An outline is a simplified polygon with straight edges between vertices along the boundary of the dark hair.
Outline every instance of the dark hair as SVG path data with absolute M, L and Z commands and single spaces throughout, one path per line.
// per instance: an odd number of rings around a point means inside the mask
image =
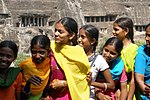
M 96 41 L 93 45 L 93 49 L 95 52 L 96 48 L 96 47 L 98 43 L 99 31 L 95 26 L 91 25 L 84 25 L 79 29 L 84 29 L 86 33 L 86 35 L 88 35 L 90 39 L 95 39 Z
M 73 45 L 77 45 L 77 39 L 78 27 L 77 23 L 73 18 L 67 17 L 65 17 L 61 19 L 56 23 L 61 23 L 65 28 L 68 32 L 70 34 L 76 33 L 75 34 L 75 36 L 72 40 Z
M 121 50 L 123 49 L 123 44 L 121 40 L 115 37 L 112 37 L 108 39 L 104 45 L 103 48 L 108 45 L 113 45 L 114 46 L 116 51 L 118 52 L 118 56 L 122 55 L 121 54 Z
M 7 47 L 11 49 L 14 53 L 14 57 L 17 58 L 18 51 L 18 47 L 15 42 L 14 42 L 10 40 L 5 40 L 1 42 L 0 43 L 0 48 L 5 47 Z
M 120 27 L 126 31 L 127 31 L 127 28 L 129 30 L 128 35 L 127 33 L 126 38 L 130 39 L 133 44 L 134 42 L 134 34 L 133 25 L 134 27 L 133 23 L 132 19 L 131 19 L 127 17 L 122 17 L 118 19 L 113 23 L 115 23 Z
M 45 35 L 36 35 L 38 36 L 34 36 L 31 41 L 31 49 L 32 49 L 34 45 L 39 44 L 41 48 L 45 49 L 49 49 L 50 47 L 50 39 Z
M 150 23 L 146 25 L 145 30 L 149 27 L 150 27 Z

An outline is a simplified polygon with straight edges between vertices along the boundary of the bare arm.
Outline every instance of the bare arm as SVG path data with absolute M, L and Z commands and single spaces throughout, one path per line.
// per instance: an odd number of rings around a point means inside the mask
M 126 100 L 127 98 L 127 82 L 121 82 L 121 89 L 120 100 Z
M 128 96 L 127 100 L 132 100 L 134 95 L 135 89 L 134 74 L 134 72 L 133 70 L 130 74 L 131 77 L 129 89 Z
M 103 71 L 103 74 L 106 81 L 107 89 L 114 89 L 115 85 L 114 87 L 114 82 L 110 73 L 109 69 L 105 69 L 107 70 Z M 105 85 L 103 83 L 97 82 L 91 82 L 91 85 L 97 87 L 98 88 L 105 89 Z
M 137 84 L 138 84 L 140 89 L 143 93 L 144 94 L 149 95 L 150 91 L 150 86 L 144 82 L 144 75 L 136 73 L 135 74 L 135 78 L 137 82 Z

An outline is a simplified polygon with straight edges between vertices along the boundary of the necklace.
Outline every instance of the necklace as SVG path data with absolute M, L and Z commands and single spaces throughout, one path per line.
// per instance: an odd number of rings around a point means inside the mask
M 89 57 L 88 58 L 88 59 L 90 63 L 95 57 L 95 53 L 94 53 Z

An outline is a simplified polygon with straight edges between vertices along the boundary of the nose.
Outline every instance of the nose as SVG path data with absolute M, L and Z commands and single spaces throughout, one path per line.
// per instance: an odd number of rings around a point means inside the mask
M 36 53 L 35 57 L 38 58 L 40 58 L 40 54 L 38 53 Z
M 112 33 L 114 36 L 118 36 L 117 35 L 115 31 L 114 29 L 112 32 Z
M 77 41 L 80 42 L 81 41 L 81 37 L 78 37 Z
M 1 58 L 0 56 L 1 60 L 6 61 L 7 59 L 7 57 L 5 56 L 1 56 Z
M 56 36 L 60 34 L 57 30 L 55 33 Z
M 149 38 L 146 34 L 145 39 L 145 40 L 149 40 Z
M 107 52 L 106 55 L 108 57 L 110 57 L 110 52 Z

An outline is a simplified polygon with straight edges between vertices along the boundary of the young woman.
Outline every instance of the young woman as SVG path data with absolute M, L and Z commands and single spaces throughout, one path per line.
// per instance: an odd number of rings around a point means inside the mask
M 146 31 L 145 35 L 146 45 L 143 45 L 138 48 L 138 53 L 135 60 L 135 78 L 139 86 L 140 90 L 141 91 L 140 96 L 142 100 L 150 100 L 150 69 L 149 71 L 150 63 L 150 22 L 146 27 Z
M 14 42 L 7 40 L 0 42 L 0 100 L 20 100 L 20 96 L 22 80 L 22 75 L 20 71 L 20 68 L 16 67 L 10 67 L 11 63 L 17 58 L 18 49 L 17 45 Z
M 130 100 L 132 100 L 134 95 L 135 89 L 134 74 L 134 67 L 135 57 L 137 53 L 137 48 L 139 47 L 135 44 L 134 43 L 133 36 L 134 38 L 133 24 L 132 20 L 130 18 L 126 17 L 120 17 L 122 18 L 118 18 L 113 24 L 113 35 L 118 38 L 123 42 L 123 50 L 121 52 L 121 57 L 125 65 L 125 69 L 127 74 L 128 80 L 128 84 L 129 82 L 128 87 L 129 87 L 128 90 L 128 95 L 127 99 Z
M 87 55 L 89 59 L 92 75 L 92 81 L 90 85 L 91 85 L 90 90 L 90 100 L 95 100 L 95 97 L 94 88 L 97 87 L 101 89 L 112 89 L 113 91 L 114 87 L 114 83 L 112 79 L 112 77 L 108 68 L 110 67 L 108 65 L 104 58 L 100 55 L 99 55 L 95 52 L 98 41 L 99 32 L 97 28 L 95 26 L 91 25 L 86 25 L 82 26 L 79 30 L 79 34 L 78 43 L 81 47 L 83 47 L 85 52 Z M 99 72 L 102 72 L 106 80 L 105 82 L 95 82 L 96 80 L 96 78 Z
M 33 38 L 31 41 L 31 51 L 32 57 L 29 58 L 20 63 L 20 67 L 24 70 L 22 71 L 23 75 L 23 83 L 22 100 L 39 100 L 41 97 L 44 89 L 48 83 L 50 71 L 50 60 L 48 56 L 50 51 L 50 40 L 47 36 L 43 35 L 38 35 L 34 37 Z
M 51 66 L 50 85 L 50 100 L 78 100 L 88 100 L 89 98 L 89 88 L 88 83 L 86 79 L 86 75 L 89 71 L 90 69 L 87 56 L 86 55 L 82 47 L 78 46 L 76 46 L 77 42 L 78 25 L 74 19 L 69 17 L 65 17 L 56 22 L 55 27 L 55 41 L 52 41 L 51 43 L 51 47 L 53 55 L 52 54 L 50 55 L 51 61 Z
M 127 78 L 126 73 L 124 68 L 124 64 L 121 58 L 120 58 L 122 47 L 123 49 L 123 44 L 121 40 L 114 37 L 110 37 L 112 38 L 109 38 L 106 42 L 103 47 L 102 54 L 102 55 L 105 59 L 109 65 L 109 69 L 111 74 L 116 87 L 118 86 L 116 85 L 120 85 L 121 90 L 120 97 L 121 98 L 117 98 L 114 96 L 115 92 L 115 91 L 108 90 L 106 91 L 102 91 L 98 94 L 96 95 L 101 99 L 99 100 L 106 98 L 106 97 L 108 94 L 111 98 L 111 100 L 126 100 L 127 98 Z M 102 74 L 103 73 L 99 73 L 97 77 L 97 80 L 96 81 L 104 82 L 105 80 Z

